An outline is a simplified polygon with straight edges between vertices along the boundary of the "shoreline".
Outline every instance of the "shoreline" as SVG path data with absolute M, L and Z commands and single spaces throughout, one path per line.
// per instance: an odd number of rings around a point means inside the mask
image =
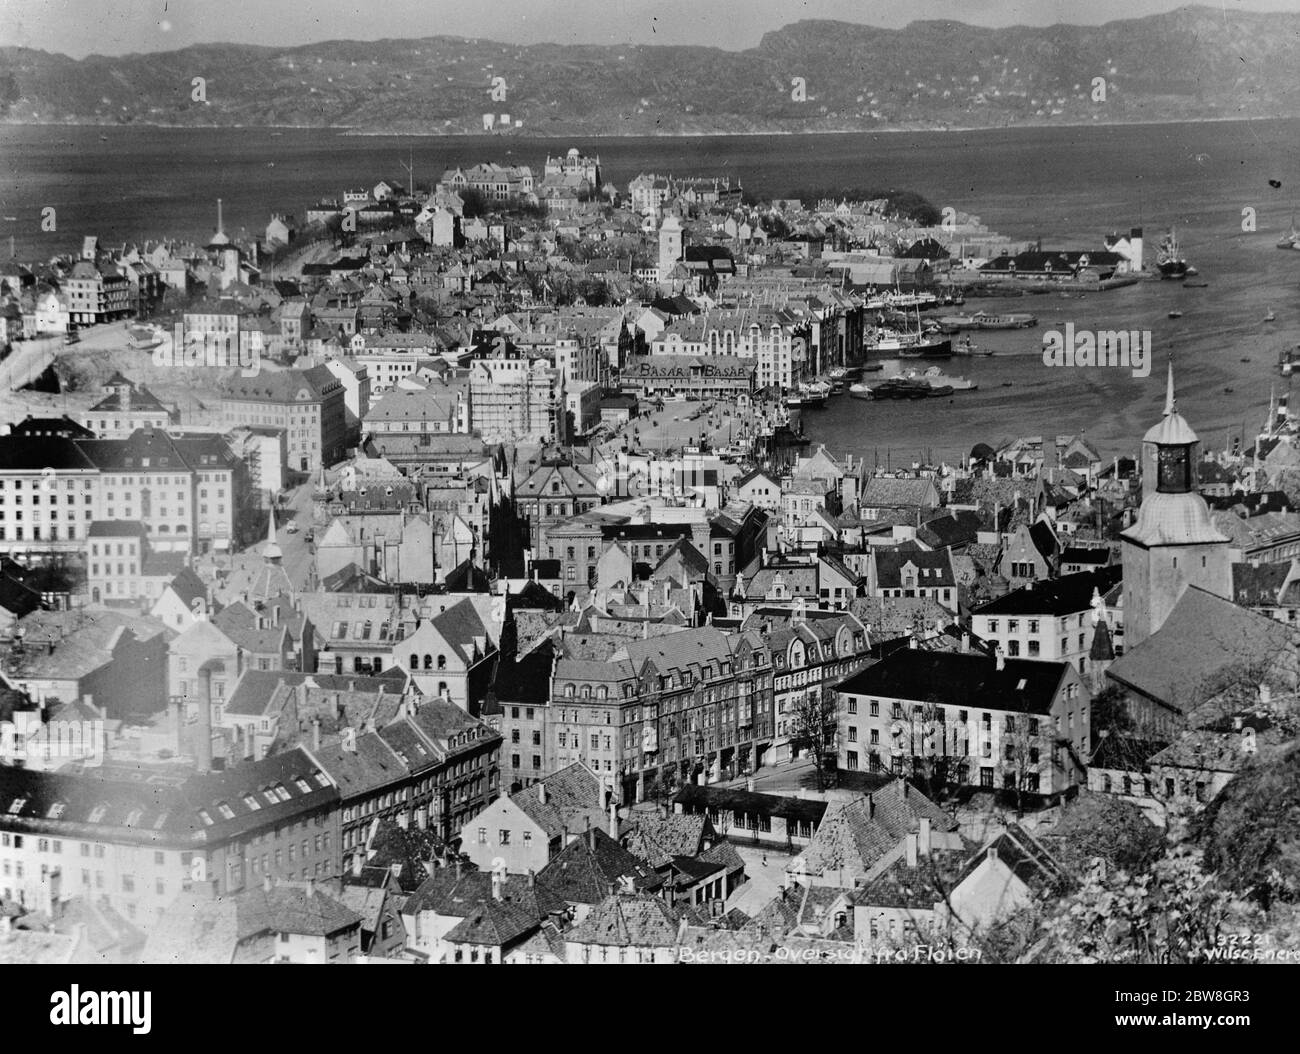
M 689 139 L 821 136 L 842 135 L 960 134 L 1076 128 L 1122 128 L 1231 123 L 1300 122 L 1300 112 L 1293 115 L 1216 116 L 1127 121 L 1122 120 L 1018 122 L 1004 125 L 936 126 L 927 125 L 866 128 L 791 130 L 787 128 L 742 131 L 642 132 L 612 132 L 590 131 L 549 132 L 513 128 L 507 132 L 368 130 L 349 125 L 241 124 L 204 125 L 156 123 L 140 121 L 129 124 L 0 120 L 0 128 L 130 129 L 196 131 L 284 131 L 331 132 L 340 138 L 513 139 L 600 139 L 619 140 L 642 139 Z

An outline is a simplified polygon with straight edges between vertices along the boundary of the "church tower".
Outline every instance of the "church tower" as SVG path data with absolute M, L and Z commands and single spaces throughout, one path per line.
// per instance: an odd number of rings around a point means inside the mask
M 664 220 L 658 233 L 659 239 L 659 267 L 660 281 L 666 281 L 669 273 L 683 255 L 683 231 L 676 215 L 670 213 Z
M 1208 506 L 1197 490 L 1198 437 L 1176 409 L 1172 361 L 1168 373 L 1166 404 L 1163 419 L 1145 434 L 1142 445 L 1142 500 L 1136 523 L 1122 533 L 1124 632 L 1126 649 L 1131 649 L 1160 629 L 1178 600 L 1189 586 L 1195 586 L 1228 600 L 1232 596 L 1232 575 L 1227 538 L 1214 527 Z

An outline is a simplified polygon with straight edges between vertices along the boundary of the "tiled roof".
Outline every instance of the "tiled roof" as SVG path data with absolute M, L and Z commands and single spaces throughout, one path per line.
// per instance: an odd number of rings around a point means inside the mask
M 566 934 L 566 941 L 573 944 L 612 947 L 664 948 L 676 946 L 679 930 L 679 914 L 660 897 L 648 894 L 614 894 L 593 907 L 584 921 Z
M 813 839 L 802 855 L 803 871 L 810 874 L 825 874 L 842 871 L 852 875 L 866 872 L 885 854 L 895 849 L 906 836 L 918 832 L 920 819 L 928 817 L 935 832 L 953 832 L 958 826 L 950 816 L 902 779 L 893 781 L 869 796 L 845 802 L 832 803 Z
M 1271 669 L 1281 679 L 1293 685 L 1295 676 L 1295 650 L 1292 644 L 1292 631 L 1285 625 L 1195 587 L 1189 587 L 1183 594 L 1160 629 L 1117 659 L 1107 670 L 1108 677 L 1182 713 L 1191 708 L 1207 682 L 1224 671 L 1251 667 Z
M 511 801 L 545 832 L 548 838 L 556 838 L 567 828 L 570 832 L 578 832 L 601 825 L 605 820 L 604 789 L 598 778 L 582 763 L 574 763 L 554 774 L 511 795 Z
M 574 839 L 556 855 L 538 875 L 539 881 L 568 903 L 595 904 L 618 890 L 622 879 L 630 879 L 636 891 L 654 892 L 662 886 L 662 878 L 600 828 L 593 827 L 587 834 Z

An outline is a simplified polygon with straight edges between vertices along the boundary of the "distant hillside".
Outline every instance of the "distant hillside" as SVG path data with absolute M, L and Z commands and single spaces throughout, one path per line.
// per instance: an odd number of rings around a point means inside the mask
M 1102 25 L 987 29 L 950 22 L 915 22 L 898 31 L 824 20 L 799 22 L 766 35 L 757 47 L 740 53 L 704 47 L 515 45 L 450 37 L 369 42 L 334 41 L 287 49 L 240 45 L 204 45 L 166 53 L 75 59 L 30 49 L 0 48 L 0 122 L 137 124 L 194 126 L 335 126 L 373 132 L 481 133 L 483 113 L 508 114 L 529 135 L 623 135 L 861 130 L 1300 115 L 1300 14 L 1232 12 L 1193 6 L 1166 14 Z M 194 77 L 205 77 L 207 103 L 192 101 Z M 490 99 L 493 77 L 505 78 L 506 101 Z M 1106 79 L 1106 100 L 1092 100 L 1095 77 Z M 805 78 L 807 101 L 796 101 L 793 78 Z

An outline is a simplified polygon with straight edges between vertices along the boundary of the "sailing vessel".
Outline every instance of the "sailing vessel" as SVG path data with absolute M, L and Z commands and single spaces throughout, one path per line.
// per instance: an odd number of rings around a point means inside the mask
M 1162 279 L 1178 280 L 1197 273 L 1182 256 L 1175 230 L 1172 226 L 1168 233 L 1157 248 L 1156 263 Z

